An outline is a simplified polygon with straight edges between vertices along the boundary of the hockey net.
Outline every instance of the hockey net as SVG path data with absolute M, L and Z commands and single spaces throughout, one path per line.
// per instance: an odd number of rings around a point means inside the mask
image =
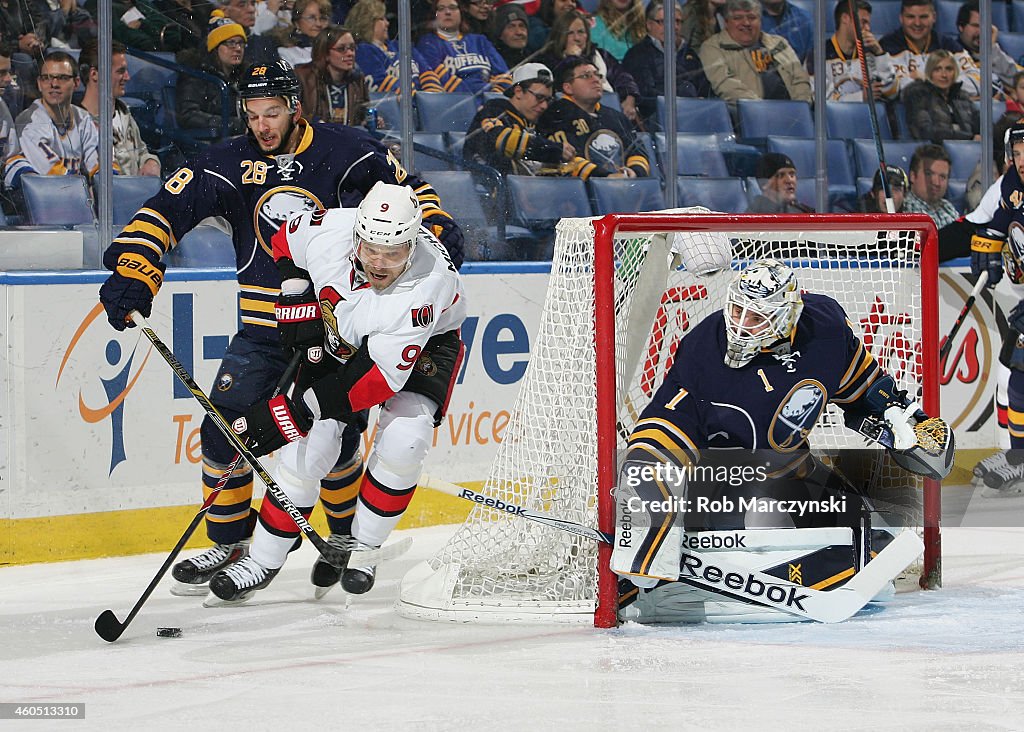
M 490 496 L 609 532 L 614 531 L 613 491 L 617 456 L 634 424 L 670 366 L 680 338 L 704 317 L 724 306 L 727 285 L 737 271 L 757 258 L 774 257 L 796 269 L 801 290 L 829 294 L 843 305 L 854 328 L 881 366 L 932 415 L 938 415 L 937 266 L 935 228 L 927 216 L 723 215 L 700 209 L 684 209 L 671 213 L 604 216 L 600 219 L 566 219 L 559 222 L 549 285 L 530 361 L 505 434 L 482 492 Z M 607 568 L 607 547 L 581 537 L 479 505 L 434 558 L 410 571 L 403 580 L 398 609 L 405 616 L 462 621 L 593 621 L 601 627 L 616 623 L 616 582 Z M 938 583 L 938 486 L 927 482 L 914 505 L 902 506 L 906 523 L 924 533 L 927 550 L 921 568 L 923 586 Z M 841 413 L 831 404 L 810 436 L 814 450 L 869 447 L 864 439 L 844 427 Z M 726 247 L 730 268 L 709 274 L 694 274 L 703 258 Z

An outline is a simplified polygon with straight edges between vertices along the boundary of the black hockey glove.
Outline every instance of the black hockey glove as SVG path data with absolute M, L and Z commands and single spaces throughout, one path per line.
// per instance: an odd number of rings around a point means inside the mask
M 108 320 L 116 330 L 122 331 L 127 327 L 136 327 L 128 318 L 129 313 L 136 310 L 146 317 L 151 314 L 152 302 L 162 283 L 166 266 L 160 262 L 153 262 L 139 253 L 123 252 L 116 259 L 112 266 L 113 272 L 100 288 L 99 298 L 106 312 Z
M 424 226 L 437 237 L 448 252 L 452 263 L 456 269 L 460 269 L 464 260 L 464 237 L 460 227 L 452 218 L 444 214 L 437 213 L 423 219 Z
M 296 295 L 280 294 L 275 307 L 275 313 L 278 325 L 278 331 L 281 343 L 285 348 L 293 350 L 307 350 L 311 347 L 324 345 L 325 332 L 319 304 L 314 290 L 310 287 L 306 292 Z
M 258 404 L 249 409 L 245 416 L 236 419 L 232 424 L 233 431 L 247 442 L 249 448 L 254 455 L 263 456 L 280 448 L 291 442 L 298 441 L 307 435 L 314 422 L 313 415 L 301 400 L 294 402 L 286 396 L 282 394 L 266 402 Z
M 1003 262 L 1002 251 L 1005 244 L 1005 236 L 989 228 L 973 235 L 971 241 L 971 269 L 973 275 L 979 276 L 983 271 L 988 273 L 987 287 L 993 287 L 1001 280 L 1003 273 Z

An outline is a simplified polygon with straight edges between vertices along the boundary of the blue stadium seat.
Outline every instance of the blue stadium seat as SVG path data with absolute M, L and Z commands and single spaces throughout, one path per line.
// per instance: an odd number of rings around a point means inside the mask
M 1010 56 L 1017 62 L 1024 54 L 1024 32 L 1000 32 L 997 41 L 998 45 Z M 1023 5 L 1020 12 L 1024 12 L 1024 7 Z
M 533 234 L 533 240 L 517 242 L 517 259 L 550 259 L 553 247 L 554 227 L 559 219 L 565 217 L 590 217 L 592 213 L 585 185 L 581 179 L 573 177 L 520 176 L 510 175 L 506 179 L 511 220 L 514 225 L 527 229 Z
M 828 137 L 838 139 L 873 138 L 874 134 L 870 118 L 870 109 L 866 102 L 828 102 L 825 109 Z M 877 119 L 882 140 L 890 140 L 894 139 L 889 123 L 884 103 L 876 102 L 875 106 Z
M 161 90 L 162 103 L 158 119 L 162 124 L 164 143 L 175 143 L 186 154 L 196 153 L 211 143 L 221 139 L 223 130 L 219 127 L 189 128 L 182 128 L 178 123 L 176 111 L 176 79 L 172 78 Z
M 729 173 L 724 156 L 715 135 L 695 135 L 679 134 L 676 139 L 676 174 L 685 176 L 728 177 Z M 658 149 L 662 151 L 666 149 L 665 136 L 659 133 L 656 137 Z M 671 174 L 665 169 L 664 152 L 662 156 L 661 166 L 667 177 Z
M 176 73 L 174 69 L 155 64 L 129 53 L 127 57 L 128 70 L 130 78 L 126 86 L 126 95 L 142 99 L 150 99 L 159 100 L 161 96 L 161 89 L 166 85 L 168 81 L 174 78 Z M 152 53 L 151 55 L 173 64 L 175 62 L 173 53 Z
M 590 189 L 595 216 L 611 213 L 633 213 L 660 210 L 666 208 L 659 179 L 655 177 L 614 179 L 602 177 L 590 179 L 587 184 Z
M 872 177 L 878 168 L 879 164 L 876 148 L 873 140 L 858 140 L 851 141 L 857 177 Z M 914 150 L 922 143 L 915 141 L 888 141 L 883 143 L 883 149 L 887 164 L 900 166 L 905 172 L 909 173 L 909 166 Z
M 466 132 L 477 110 L 477 99 L 474 95 L 466 93 L 418 92 L 415 97 L 416 105 L 419 113 L 420 129 L 426 132 Z
M 509 241 L 533 238 L 530 231 L 512 226 L 497 227 L 492 224 L 483 205 L 482 194 L 478 190 L 473 175 L 467 171 L 432 171 L 425 174 L 425 178 L 436 190 L 441 200 L 441 205 L 462 227 L 466 242 L 466 259 L 480 261 L 514 259 L 513 252 L 509 251 Z
M 463 149 L 465 142 L 466 132 L 449 132 L 444 135 L 447 139 L 448 149 L 451 154 L 459 161 L 463 160 Z
M 768 138 L 768 150 L 788 155 L 794 162 L 799 178 L 813 178 L 816 174 L 816 150 L 815 141 L 796 138 Z M 850 161 L 845 142 L 841 140 L 827 140 L 826 145 L 826 168 L 830 185 L 848 186 L 852 188 L 855 184 L 853 167 Z
M 180 240 L 177 246 L 168 253 L 164 260 L 168 266 L 188 268 L 236 267 L 235 255 L 231 237 L 217 227 L 202 224 L 195 227 Z
M 956 24 L 957 15 L 960 7 L 963 3 L 963 0 L 935 0 L 937 16 L 935 27 L 936 32 L 941 36 L 945 35 L 958 36 Z M 998 0 L 991 5 L 997 4 L 1003 0 Z
M 602 94 L 601 105 L 621 111 L 621 103 L 617 94 L 613 92 L 606 92 Z
M 417 132 L 413 134 L 413 143 L 417 146 L 415 157 L 415 167 L 419 172 L 432 171 L 451 171 L 451 166 L 445 158 L 449 155 L 448 148 L 442 133 Z M 436 151 L 438 155 L 431 155 L 429 151 Z
M 382 130 L 392 130 L 400 132 L 402 128 L 401 119 L 401 112 L 398 98 L 393 95 L 375 93 L 371 93 L 370 97 L 372 106 L 377 110 L 379 118 L 383 124 Z M 414 130 L 416 126 L 416 109 L 414 104 L 413 111 L 413 118 Z
M 55 226 L 70 226 L 95 222 L 95 217 L 88 187 L 84 177 L 77 175 L 41 175 L 28 174 L 20 176 L 20 181 L 27 212 L 28 224 Z
M 967 180 L 973 173 L 981 159 L 982 147 L 981 141 L 969 140 L 945 140 L 943 146 L 949 154 L 951 159 L 951 178 Z
M 150 198 L 158 192 L 162 185 L 161 179 L 157 176 L 112 176 L 113 225 L 122 226 L 128 223 L 142 205 Z
M 967 180 L 963 179 L 951 178 L 948 183 L 946 198 L 952 202 L 956 208 L 958 212 L 963 213 L 966 205 L 966 198 Z
M 743 141 L 761 147 L 765 145 L 765 138 L 783 136 L 810 138 L 814 137 L 814 128 L 810 105 L 804 101 L 786 100 L 760 100 L 742 99 L 737 101 L 737 111 L 740 133 Z
M 676 179 L 680 206 L 703 206 L 715 211 L 730 213 L 744 213 L 749 205 L 747 193 L 742 179 L 733 177 L 715 178 L 702 178 L 680 177 Z
M 733 135 L 734 131 L 727 105 L 722 99 L 688 98 L 676 98 L 676 119 L 677 133 Z M 665 118 L 665 98 L 660 96 L 656 98 L 657 112 L 657 118 L 660 126 L 664 130 Z
M 1024 32 L 1024 0 L 1012 0 L 1011 7 L 1012 16 L 1010 29 L 1016 32 Z

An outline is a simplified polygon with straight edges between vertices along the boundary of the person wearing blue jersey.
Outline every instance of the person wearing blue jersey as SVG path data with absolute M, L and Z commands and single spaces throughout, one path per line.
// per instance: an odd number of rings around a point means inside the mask
M 486 36 L 472 33 L 463 33 L 460 7 L 456 0 L 435 0 L 435 12 L 434 31 L 421 36 L 416 46 L 428 70 L 444 78 L 444 90 L 471 93 L 475 94 L 490 91 L 502 93 L 511 85 L 511 78 L 506 62 Z
M 444 243 L 457 267 L 462 261 L 462 235 L 457 225 L 440 207 L 439 197 L 429 184 L 407 173 L 391 152 L 361 129 L 331 124 L 309 124 L 302 116 L 299 81 L 290 65 L 284 61 L 248 67 L 239 86 L 249 133 L 209 147 L 195 162 L 177 170 L 158 193 L 148 200 L 105 252 L 103 265 L 112 271 L 99 293 L 110 324 L 118 330 L 133 326 L 127 315 L 135 309 L 148 317 L 166 266 L 161 260 L 199 222 L 209 216 L 223 216 L 231 226 L 238 275 L 241 330 L 233 336 L 220 366 L 209 398 L 228 421 L 270 396 L 290 357 L 280 346 L 302 348 L 301 322 L 278 323 L 274 312 L 296 304 L 280 293 L 281 277 L 272 257 L 271 239 L 290 214 L 356 204 L 379 181 L 412 187 L 421 206 L 424 226 Z M 256 514 L 250 508 L 253 485 L 251 470 L 243 463 L 232 475 L 207 514 L 207 533 L 215 546 L 197 556 L 178 563 L 172 571 L 181 593 L 198 594 L 217 570 L 245 555 Z M 338 461 L 323 481 L 321 496 L 334 542 L 347 541 L 362 469 L 358 448 L 360 429 L 351 422 Z M 204 493 L 208 496 L 236 455 L 233 448 L 207 417 L 201 428 Z M 323 562 L 314 566 L 313 582 L 320 588 L 336 584 L 340 571 Z
M 884 370 L 853 331 L 841 305 L 826 295 L 800 292 L 795 272 L 781 260 L 763 259 L 751 264 L 730 282 L 725 308 L 708 316 L 682 339 L 665 380 L 641 414 L 628 439 L 616 494 L 618 539 L 613 552 L 612 569 L 629 582 L 645 588 L 678 578 L 683 529 L 742 532 L 751 530 L 849 527 L 856 535 L 871 506 L 860 489 L 810 453 L 808 438 L 831 402 L 843 410 L 847 425 L 883 444 L 896 464 L 911 472 L 940 479 L 952 469 L 953 434 L 943 420 L 928 417 Z M 834 581 L 841 570 L 811 553 L 802 558 L 803 584 Z M 630 515 L 630 504 L 671 495 L 691 501 L 681 509 Z M 710 479 L 695 469 L 707 465 L 749 468 L 741 481 Z M 781 508 L 764 514 L 742 508 L 739 498 L 776 501 Z M 829 501 L 827 511 L 800 513 L 784 507 L 798 501 Z M 891 538 L 873 532 L 860 538 L 861 546 L 878 549 Z M 671 483 L 654 476 L 683 476 Z M 726 499 L 715 509 L 714 498 Z

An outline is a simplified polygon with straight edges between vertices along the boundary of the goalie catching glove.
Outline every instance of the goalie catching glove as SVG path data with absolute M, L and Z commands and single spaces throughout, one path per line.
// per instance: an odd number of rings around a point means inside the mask
M 846 425 L 885 447 L 895 462 L 907 471 L 940 481 L 951 473 L 955 448 L 955 440 L 952 430 L 942 419 L 928 416 L 916 403 L 908 400 L 905 392 L 896 389 L 892 377 L 886 375 L 873 382 L 855 406 L 866 409 L 867 414 L 850 409 L 845 416 Z

